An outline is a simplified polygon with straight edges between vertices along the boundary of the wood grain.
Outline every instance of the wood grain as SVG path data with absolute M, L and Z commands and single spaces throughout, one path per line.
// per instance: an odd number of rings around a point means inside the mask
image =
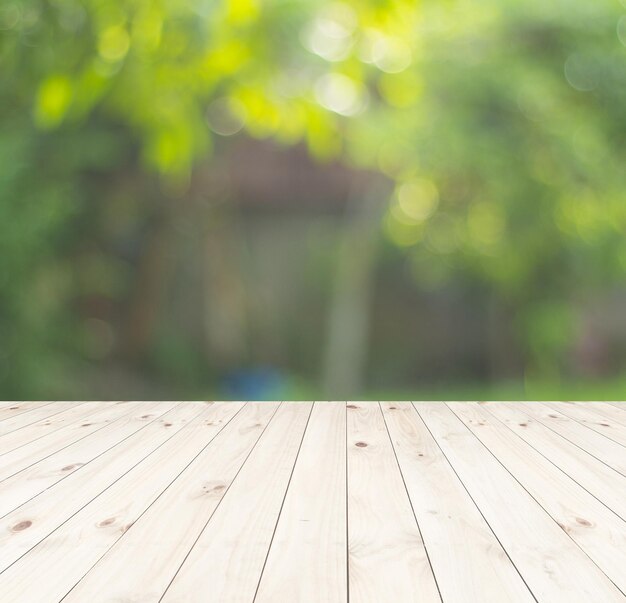
M 536 502 L 491 453 L 443 403 L 417 404 L 419 413 L 505 549 L 536 597 L 545 601 L 565 601 L 585 603 L 592 600 L 611 602 L 623 602 L 624 596 L 618 589 L 556 523 Z
M 626 446 L 626 427 L 620 422 L 609 419 L 587 404 L 581 403 L 559 402 L 548 402 L 546 405 L 562 413 L 623 446 Z
M 170 402 L 0 403 L 0 603 L 348 603 L 392 603 L 410 601 L 429 603 L 626 603 L 626 499 L 625 410 L 613 403 L 567 403 L 253 402 Z
M 518 408 L 562 438 L 552 438 L 555 446 L 576 457 L 579 456 L 570 446 L 564 445 L 561 439 L 565 439 L 624 476 L 626 476 L 626 455 L 623 446 L 558 411 L 554 410 L 546 405 L 537 403 L 521 403 Z M 609 483 L 613 480 L 607 478 L 604 483 Z M 602 473 L 601 469 L 595 468 Z
M 573 478 L 563 474 L 561 470 L 519 437 L 511 437 L 506 431 L 502 430 L 498 420 L 491 414 L 476 404 L 460 403 L 450 403 L 450 407 L 483 445 L 491 452 L 519 483 L 550 516 L 556 523 L 596 564 L 609 579 L 624 593 L 626 588 L 626 523 L 580 485 Z M 501 408 L 499 412 L 515 415 L 515 405 Z M 526 421 L 517 422 L 518 429 L 524 430 Z M 580 451 L 581 456 L 586 453 Z
M 310 402 L 283 404 L 256 446 L 236 479 L 225 494 L 224 499 L 210 519 L 162 599 L 163 603 L 170 601 L 191 603 L 207 601 L 209 592 L 211 600 L 227 603 L 253 601 L 270 544 L 312 407 Z M 266 475 L 266 479 L 258 479 L 262 475 Z M 273 467 L 268 474 L 267 467 Z
M 422 602 L 441 601 L 428 556 L 403 481 L 386 428 L 381 410 L 378 405 L 363 403 L 347 404 L 348 498 L 348 533 L 349 547 L 348 566 L 350 601 L 373 603 L 386 599 Z
M 412 505 L 423 535 L 443 599 L 447 603 L 469 603 L 532 602 L 533 598 L 524 582 L 427 428 L 410 403 L 383 403 L 384 415 L 405 480 Z
M 44 406 L 52 402 L 34 402 L 26 401 L 22 402 L 16 401 L 8 401 L 6 402 L 2 402 L 2 406 L 0 408 L 0 421 L 4 421 L 4 420 L 18 415 Z
M 117 540 L 123 536 L 172 482 L 212 440 L 239 409 L 228 405 L 219 407 L 211 406 L 198 415 L 198 407 L 183 406 L 176 414 L 181 428 L 147 456 L 98 495 L 90 500 L 60 526 L 28 550 L 28 554 L 18 559 L 0 575 L 0 591 L 14 601 L 61 600 Z M 31 532 L 42 520 L 46 511 L 42 509 L 38 515 L 22 514 L 23 519 L 12 526 L 13 537 Z M 169 435 L 170 429 L 158 420 L 154 424 Z M 37 572 L 38 580 L 34 581 L 28 577 Z M 150 543 L 146 542 L 143 551 L 150 551 Z M 15 529 L 28 523 L 32 523 L 23 529 Z M 85 496 L 82 491 L 74 497 Z M 149 559 L 151 555 L 144 555 L 142 559 Z M 167 521 L 175 521 L 174 516 Z
M 99 410 L 123 412 L 121 405 L 113 405 L 103 402 L 89 402 L 69 408 L 70 409 L 47 418 L 41 419 L 31 424 L 0 436 L 0 456 L 12 451 L 19 447 L 27 445 L 34 447 L 36 442 L 46 437 L 64 427 L 70 427 L 74 429 L 81 424 L 80 419 L 85 419 Z M 66 438 L 61 438 L 63 442 Z
M 588 402 L 584 405 L 594 410 L 608 419 L 617 423 L 626 428 L 626 414 L 623 409 L 619 409 L 612 405 L 605 402 Z
M 0 518 L 72 474 L 85 468 L 96 458 L 128 437 L 149 425 L 147 418 L 155 419 L 167 414 L 175 405 L 170 403 L 143 402 L 125 405 L 123 409 L 117 406 L 107 409 L 114 414 L 105 418 L 110 419 L 102 429 L 95 429 L 89 434 L 97 437 L 85 437 L 74 442 L 70 441 L 67 446 L 3 480 L 0 484 Z M 117 417 L 122 411 L 126 414 Z
M 55 417 L 64 416 L 68 414 L 73 421 L 29 442 L 25 442 L 0 456 L 0 481 L 5 479 L 81 439 L 85 438 L 98 431 L 112 421 L 129 411 L 126 406 L 90 406 L 91 403 L 86 403 L 59 414 Z M 4 437 L 9 438 L 26 430 L 31 426 L 11 433 Z M 44 422 L 43 427 L 47 427 Z
M 24 412 L 9 416 L 0 422 L 0 437 L 19 429 L 23 428 L 42 420 L 51 418 L 81 404 L 80 402 L 58 402 L 53 404 L 37 404 L 30 407 Z
M 277 409 L 278 403 L 250 403 L 178 473 L 176 478 L 149 507 L 146 512 L 136 518 L 136 513 L 127 514 L 125 521 L 132 522 L 132 528 L 115 538 L 106 553 L 80 581 L 64 599 L 65 603 L 89 601 L 91 594 L 106 589 L 111 600 L 129 600 L 158 601 L 221 500 Z M 95 518 L 104 514 L 106 510 L 98 503 L 73 529 L 77 535 L 89 529 Z M 95 557 L 87 541 L 81 551 L 72 551 L 73 556 L 80 556 L 83 567 L 85 556 Z M 145 548 L 161 542 L 170 542 L 168 549 L 155 548 L 150 555 L 142 555 Z M 117 576 L 114 585 L 108 582 L 108 576 Z M 143 491 L 157 490 L 146 484 Z
M 615 451 L 611 448 L 622 449 L 619 445 L 579 423 L 570 420 L 564 416 L 557 416 L 553 410 L 547 409 L 549 419 L 540 421 L 539 417 L 544 417 L 545 413 L 536 404 L 501 407 L 498 403 L 490 403 L 485 407 L 507 426 L 568 475 L 574 479 L 619 516 L 626 520 L 626 478 L 607 462 Z M 621 464 L 621 456 L 615 456 L 616 466 Z M 579 447 L 571 442 L 581 443 Z M 562 432 L 568 437 L 561 437 Z
M 315 404 L 295 467 L 291 482 L 277 526 L 255 600 L 259 603 L 274 603 L 278 601 L 318 602 L 325 601 L 339 603 L 347 601 L 347 536 L 346 513 L 346 412 L 345 403 L 326 402 Z

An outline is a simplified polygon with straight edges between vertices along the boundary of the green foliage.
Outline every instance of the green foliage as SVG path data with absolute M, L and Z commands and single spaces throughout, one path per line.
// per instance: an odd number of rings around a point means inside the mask
M 624 283 L 626 272 L 626 192 L 624 188 L 626 117 L 626 48 L 615 32 L 623 10 L 609 2 L 558 4 L 550 8 L 541 3 L 511 2 L 488 5 L 466 20 L 459 11 L 453 35 L 426 34 L 422 40 L 423 53 L 416 64 L 423 81 L 421 98 L 410 109 L 390 115 L 380 136 L 379 166 L 400 183 L 386 225 L 391 239 L 408 249 L 414 261 L 416 277 L 426 283 L 460 275 L 481 280 L 507 299 L 521 316 L 520 337 L 527 343 L 530 360 L 549 372 L 571 339 L 573 323 L 566 304 L 591 291 Z M 382 146 L 391 133 L 401 150 Z
M 80 226 L 98 239 L 100 226 L 92 218 L 103 199 L 114 204 L 114 194 L 100 184 L 122 178 L 130 167 L 138 173 L 159 173 L 162 197 L 182 195 L 195 163 L 211 154 L 214 137 L 245 131 L 256 138 L 272 137 L 285 144 L 304 142 L 317 159 L 340 156 L 353 165 L 379 169 L 398 183 L 384 225 L 390 239 L 410 255 L 418 281 L 432 287 L 459 274 L 483 282 L 517 308 L 531 359 L 553 365 L 573 326 L 560 310 L 577 292 L 623 282 L 626 265 L 626 203 L 624 181 L 626 118 L 626 38 L 622 6 L 608 0 L 547 3 L 536 0 L 493 0 L 477 4 L 464 1 L 360 0 L 333 2 L 322 0 L 6 0 L 0 8 L 0 291 L 0 377 L 3 395 L 36 396 L 51 376 L 36 369 L 46 365 L 56 375 L 66 355 L 76 357 L 82 332 L 69 313 L 82 277 L 65 263 Z M 127 211 L 150 215 L 149 203 L 134 198 Z

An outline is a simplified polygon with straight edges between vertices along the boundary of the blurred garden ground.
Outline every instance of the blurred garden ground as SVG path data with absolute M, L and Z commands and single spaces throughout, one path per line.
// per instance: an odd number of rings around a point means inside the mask
M 4 399 L 283 399 L 625 399 L 626 385 L 626 0 L 488 0 L 479 3 L 457 0 L 4 0 L 0 6 L 0 396 Z

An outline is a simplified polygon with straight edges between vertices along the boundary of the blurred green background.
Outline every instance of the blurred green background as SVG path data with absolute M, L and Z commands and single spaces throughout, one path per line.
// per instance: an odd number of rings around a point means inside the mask
M 626 3 L 615 0 L 420 0 L 2 0 L 0 14 L 0 396 L 5 399 L 239 398 L 625 399 L 626 386 Z

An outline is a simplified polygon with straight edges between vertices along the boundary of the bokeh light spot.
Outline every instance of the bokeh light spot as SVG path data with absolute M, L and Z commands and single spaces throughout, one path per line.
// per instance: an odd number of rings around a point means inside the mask
M 420 223 L 428 219 L 436 211 L 439 201 L 439 195 L 437 187 L 431 180 L 425 179 L 416 179 L 405 183 L 401 184 L 397 190 L 397 198 L 399 207 L 408 218 L 416 223 Z
M 592 58 L 581 54 L 576 53 L 569 56 L 565 63 L 564 68 L 565 77 L 570 85 L 576 90 L 585 92 L 593 90 L 598 86 L 599 80 L 599 71 L 598 66 Z
M 349 56 L 353 43 L 353 34 L 357 22 L 357 18 L 353 10 L 345 4 L 338 3 L 328 6 L 310 25 L 304 32 L 302 37 L 303 43 L 307 49 L 328 61 L 339 61 L 345 59 Z
M 243 127 L 245 122 L 244 117 L 245 114 L 243 106 L 237 100 L 224 97 L 217 99 L 210 104 L 207 110 L 206 117 L 207 122 L 212 131 L 220 135 L 225 136 L 233 135 L 240 131 Z
M 20 21 L 21 15 L 20 10 L 17 5 L 13 4 L 9 4 L 6 6 L 0 7 L 0 30 L 10 30 L 17 27 Z
M 121 60 L 126 56 L 130 46 L 130 38 L 125 28 L 119 25 L 115 25 L 106 29 L 100 36 L 98 44 L 98 51 L 100 55 L 105 61 L 114 62 Z
M 56 126 L 62 121 L 68 109 L 72 99 L 73 93 L 71 82 L 65 75 L 53 75 L 45 79 L 40 86 L 38 91 L 35 108 L 35 118 L 36 122 L 40 127 L 49 128 Z
M 371 53 L 372 61 L 378 68 L 387 73 L 398 73 L 408 68 L 412 61 L 412 54 L 411 49 L 407 43 L 399 37 L 393 36 L 380 36 L 372 45 Z
M 389 240 L 399 247 L 410 247 L 420 242 L 423 237 L 423 229 L 420 225 L 408 223 L 398 218 L 397 212 L 392 209 L 385 217 L 384 228 Z
M 315 86 L 315 96 L 317 101 L 324 107 L 339 114 L 347 116 L 355 115 L 360 112 L 365 108 L 367 100 L 364 91 L 360 85 L 352 79 L 342 74 L 334 73 L 330 73 L 325 75 L 318 79 Z

